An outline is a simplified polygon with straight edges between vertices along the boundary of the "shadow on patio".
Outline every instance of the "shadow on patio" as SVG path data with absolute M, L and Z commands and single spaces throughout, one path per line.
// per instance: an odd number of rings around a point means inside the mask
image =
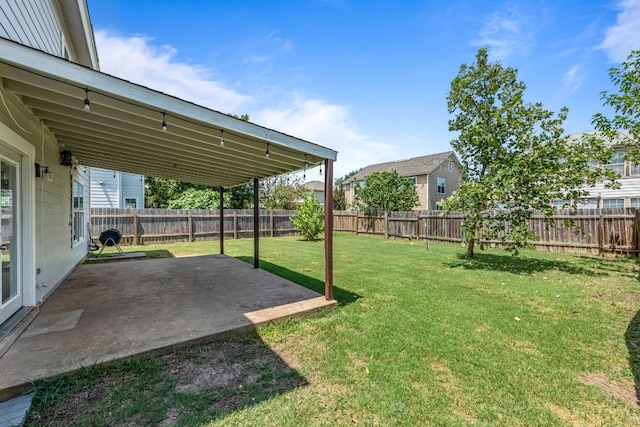
M 242 261 L 222 255 L 153 259 L 79 266 L 42 306 L 38 315 L 19 338 L 0 359 L 0 401 L 16 396 L 31 387 L 30 382 L 106 362 L 153 354 L 164 354 L 196 344 L 205 344 L 229 336 L 250 331 L 264 324 L 313 312 L 323 308 L 335 307 L 337 301 L 328 301 L 318 293 L 261 269 L 254 269 Z

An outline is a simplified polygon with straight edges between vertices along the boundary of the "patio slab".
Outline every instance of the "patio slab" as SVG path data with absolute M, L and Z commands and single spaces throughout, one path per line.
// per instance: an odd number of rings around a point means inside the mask
M 73 371 L 87 366 L 144 355 L 168 353 L 176 349 L 199 343 L 206 343 L 235 334 L 247 332 L 265 324 L 292 317 L 297 317 L 337 305 L 337 301 L 328 301 L 320 294 L 243 262 L 223 255 L 138 260 L 79 266 L 41 307 L 38 315 L 0 359 L 0 402 L 17 396 L 31 389 L 31 381 Z

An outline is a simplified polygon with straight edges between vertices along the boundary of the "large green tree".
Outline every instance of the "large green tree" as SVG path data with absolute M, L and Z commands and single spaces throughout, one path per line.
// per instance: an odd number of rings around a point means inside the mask
M 413 181 L 401 176 L 395 171 L 391 172 L 376 172 L 372 173 L 365 178 L 364 185 L 355 187 L 355 204 L 367 212 L 373 214 L 378 214 L 393 211 L 407 211 L 418 205 L 418 196 L 416 191 L 416 187 Z
M 613 117 L 609 118 L 600 113 L 594 115 L 593 122 L 595 128 L 603 132 L 605 136 L 617 143 L 622 143 L 630 148 L 626 155 L 627 159 L 640 165 L 640 50 L 633 50 L 620 66 L 609 69 L 609 75 L 612 83 L 619 88 L 619 93 L 613 93 L 604 90 L 601 94 L 604 105 L 612 107 L 615 112 Z M 617 130 L 628 130 L 628 135 L 618 133 Z
M 599 165 L 607 163 L 611 153 L 596 138 L 570 139 L 564 135 L 562 125 L 569 111 L 564 107 L 557 115 L 543 108 L 541 103 L 524 103 L 525 84 L 517 79 L 517 71 L 510 67 L 504 67 L 498 62 L 489 62 L 487 47 L 476 53 L 476 62 L 470 65 L 463 64 L 451 84 L 447 98 L 448 112 L 455 115 L 449 122 L 449 130 L 460 133 L 451 143 L 464 166 L 465 178 L 457 191 L 442 203 L 445 211 L 464 211 L 463 227 L 467 243 L 467 257 L 473 257 L 475 243 L 481 238 L 501 243 L 515 252 L 539 237 L 529 227 L 529 221 L 534 211 L 540 211 L 552 222 L 554 200 L 565 200 L 569 208 L 576 209 L 581 198 L 587 195 L 587 188 L 605 179 L 614 180 L 617 175 Z
M 260 207 L 264 209 L 272 209 L 295 210 L 298 204 L 303 198 L 306 191 L 302 185 L 302 179 L 294 175 L 281 175 L 260 180 L 259 187 L 259 197 Z

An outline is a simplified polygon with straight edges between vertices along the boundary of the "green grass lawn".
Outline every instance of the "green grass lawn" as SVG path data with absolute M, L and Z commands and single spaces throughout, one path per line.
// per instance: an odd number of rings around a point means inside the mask
M 464 246 L 421 242 L 336 235 L 335 242 L 335 295 L 340 307 L 303 320 L 271 326 L 243 338 L 284 357 L 300 380 L 295 387 L 273 387 L 279 374 L 269 371 L 261 385 L 240 390 L 184 392 L 156 360 L 118 366 L 127 374 L 114 377 L 104 369 L 64 380 L 64 392 L 57 394 L 61 381 L 39 390 L 42 403 L 35 406 L 31 422 L 71 396 L 77 397 L 88 384 L 106 382 L 103 398 L 92 403 L 102 422 L 90 415 L 78 425 L 155 425 L 172 411 L 176 425 L 204 426 L 235 425 L 301 425 L 458 426 L 463 425 L 540 426 L 640 426 L 640 409 L 631 402 L 640 384 L 640 287 L 638 263 L 626 258 L 610 259 L 567 254 L 524 251 L 517 258 L 498 248 L 479 252 L 474 260 L 463 259 Z M 260 240 L 262 267 L 322 293 L 324 276 L 323 242 L 304 242 L 295 238 L 279 238 Z M 218 241 L 125 249 L 160 256 L 217 253 Z M 252 239 L 225 241 L 226 254 L 250 261 L 253 253 Z M 234 392 L 234 405 L 222 407 L 215 402 Z M 113 409 L 124 405 L 133 409 L 124 414 Z M 238 339 L 220 345 L 239 345 Z M 136 380 L 123 387 L 126 378 Z

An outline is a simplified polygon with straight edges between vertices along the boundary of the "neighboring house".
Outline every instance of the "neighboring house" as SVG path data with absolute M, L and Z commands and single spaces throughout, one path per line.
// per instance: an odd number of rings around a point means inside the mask
M 640 208 L 640 166 L 626 160 L 624 154 L 627 148 L 620 144 L 621 140 L 631 137 L 628 131 L 618 131 L 619 137 L 617 141 L 611 142 L 615 150 L 610 163 L 604 166 L 619 173 L 621 177 L 618 181 L 620 184 L 620 189 L 607 189 L 603 182 L 588 190 L 589 194 L 578 208 L 630 208 L 628 207 Z M 596 130 L 572 135 L 571 134 L 570 139 L 577 139 L 591 135 L 596 134 Z M 554 202 L 556 207 L 562 208 L 563 200 Z
M 317 181 L 311 181 L 303 184 L 303 187 L 309 191 L 312 191 L 318 200 L 320 205 L 324 206 L 325 200 L 325 193 L 324 182 L 315 180 Z
M 401 176 L 411 179 L 415 184 L 419 199 L 419 203 L 415 210 L 435 210 L 440 208 L 436 203 L 448 197 L 458 188 L 462 175 L 462 167 L 454 151 L 446 152 L 367 166 L 345 181 L 344 187 L 347 210 L 353 209 L 356 186 L 363 185 L 366 177 L 375 172 L 391 172 L 395 171 Z
M 138 174 L 134 174 L 98 168 L 90 168 L 90 179 L 91 183 L 90 194 L 91 199 L 90 204 L 91 208 L 144 208 L 144 176 Z
M 337 158 L 337 151 L 231 116 L 98 71 L 98 59 L 86 0 L 50 0 L 28 1 L 0 0 L 0 176 L 0 238 L 3 266 L 0 276 L 0 340 L 40 304 L 89 255 L 90 193 L 89 166 L 204 185 L 224 190 L 249 182 L 258 187 L 258 180 L 319 165 L 329 169 Z M 327 299 L 331 296 L 332 270 L 329 266 L 325 278 Z M 142 206 L 142 195 L 138 194 L 136 204 Z M 326 248 L 325 259 L 332 253 Z

